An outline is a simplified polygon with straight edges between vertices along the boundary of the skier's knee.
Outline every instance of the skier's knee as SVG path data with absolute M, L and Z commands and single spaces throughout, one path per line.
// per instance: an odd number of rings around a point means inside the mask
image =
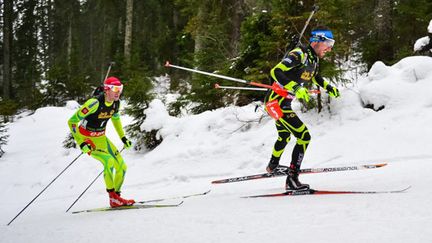
M 290 136 L 291 134 L 287 132 L 279 132 L 278 135 L 278 140 L 280 141 L 284 141 L 289 142 L 290 138 Z
M 127 165 L 124 163 L 122 163 L 121 168 L 123 171 L 124 172 L 128 171 L 127 170 Z
M 307 131 L 305 131 L 302 135 L 302 137 L 297 139 L 299 140 L 298 141 L 303 144 L 309 144 L 311 140 L 311 137 L 309 132 Z

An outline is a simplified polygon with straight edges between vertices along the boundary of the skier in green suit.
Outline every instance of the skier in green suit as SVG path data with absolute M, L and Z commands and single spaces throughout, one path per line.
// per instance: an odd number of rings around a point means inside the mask
M 132 205 L 136 202 L 132 199 L 125 199 L 120 196 L 120 192 L 124 179 L 127 167 L 122 157 L 117 149 L 111 141 L 106 137 L 105 132 L 107 123 L 110 118 L 118 134 L 124 144 L 125 148 L 129 148 L 133 145 L 125 136 L 122 126 L 119 113 L 120 103 L 119 99 L 123 88 L 121 81 L 115 77 L 108 77 L 104 82 L 103 91 L 99 96 L 90 99 L 85 102 L 73 116 L 69 119 L 68 124 L 74 138 L 83 153 L 87 153 L 94 158 L 100 161 L 104 167 L 104 178 L 109 198 L 110 206 L 115 207 Z

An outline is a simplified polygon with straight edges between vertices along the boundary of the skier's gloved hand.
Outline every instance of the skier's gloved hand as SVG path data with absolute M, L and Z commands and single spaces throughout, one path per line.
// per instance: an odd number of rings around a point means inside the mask
M 331 97 L 336 98 L 340 96 L 340 93 L 338 89 L 337 88 L 330 85 L 327 85 L 326 89 Z
M 310 96 L 309 98 L 308 90 L 305 88 L 300 86 L 296 89 L 295 90 L 295 95 L 297 99 L 302 99 L 306 102 L 309 102 Z
M 121 137 L 123 138 L 121 139 L 124 144 L 124 146 L 126 149 L 130 149 L 128 148 L 132 147 L 132 142 L 125 137 Z

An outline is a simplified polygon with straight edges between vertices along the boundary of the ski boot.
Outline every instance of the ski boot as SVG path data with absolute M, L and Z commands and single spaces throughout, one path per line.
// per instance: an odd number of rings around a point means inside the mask
M 310 189 L 310 186 L 308 184 L 304 184 L 300 182 L 298 178 L 299 174 L 297 170 L 290 168 L 288 168 L 288 175 L 286 181 L 286 185 L 285 187 L 287 191 L 292 190 L 306 190 Z
M 136 202 L 132 199 L 125 199 L 120 196 L 120 192 L 115 192 L 114 189 L 107 189 L 108 194 L 109 192 L 110 205 L 112 208 L 124 206 L 129 206 L 134 204 Z
M 278 166 L 279 166 L 279 162 L 280 158 L 272 156 L 266 168 L 266 171 L 269 173 L 273 173 Z
M 120 196 L 120 192 L 116 192 L 116 193 L 120 199 L 124 202 L 125 205 L 129 206 L 135 204 L 135 200 L 133 199 L 125 199 Z

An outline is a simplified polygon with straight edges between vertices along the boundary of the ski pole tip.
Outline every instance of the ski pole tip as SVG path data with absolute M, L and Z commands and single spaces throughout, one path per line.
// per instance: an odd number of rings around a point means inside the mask
M 166 61 L 165 66 L 166 67 L 170 67 L 170 65 L 171 65 L 169 61 Z

